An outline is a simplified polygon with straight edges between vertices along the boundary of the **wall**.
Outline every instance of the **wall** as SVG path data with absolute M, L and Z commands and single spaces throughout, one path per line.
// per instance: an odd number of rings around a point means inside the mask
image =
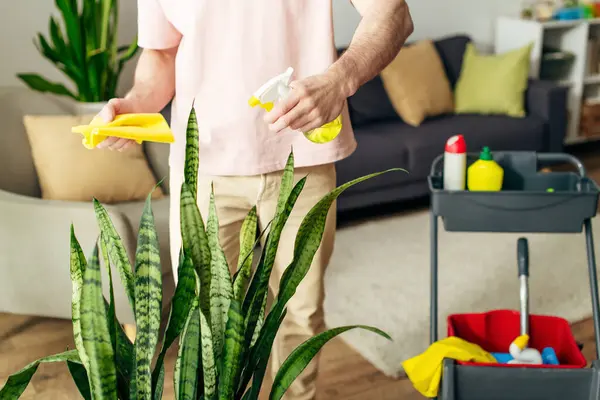
M 32 41 L 38 31 L 47 32 L 48 16 L 55 11 L 54 0 L 19 0 L 17 1 L 4 1 L 3 10 L 0 16 L 0 51 L 3 56 L 0 65 L 0 86 L 15 85 L 21 84 L 14 75 L 19 72 L 37 72 L 51 80 L 63 80 L 63 76 L 37 52 Z M 517 15 L 521 4 L 521 0 L 408 0 L 415 23 L 415 31 L 410 40 L 432 37 L 437 37 L 456 32 L 462 32 L 472 35 L 481 47 L 489 48 L 493 40 L 493 21 L 497 15 Z M 360 17 L 348 0 L 333 0 L 334 6 L 336 41 L 338 46 L 344 46 L 349 44 Z M 136 0 L 121 0 L 120 30 L 123 43 L 126 43 L 135 36 Z M 120 86 L 122 90 L 130 85 L 134 63 L 129 63 Z
M 493 35 L 494 21 L 497 16 L 504 15 L 519 16 L 522 0 L 406 0 L 410 7 L 413 20 L 415 24 L 415 31 L 409 40 L 416 40 L 426 38 L 434 38 L 457 32 L 463 32 L 472 36 L 477 44 L 484 48 L 490 48 L 493 41 Z M 347 45 L 350 41 L 359 19 L 357 13 L 347 0 L 334 0 L 336 38 L 339 45 Z

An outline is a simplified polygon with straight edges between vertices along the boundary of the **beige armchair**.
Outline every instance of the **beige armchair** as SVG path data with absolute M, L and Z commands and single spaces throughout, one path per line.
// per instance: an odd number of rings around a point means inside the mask
M 69 270 L 69 236 L 71 222 L 86 255 L 90 254 L 99 233 L 92 203 L 44 200 L 40 198 L 40 190 L 28 140 L 23 123 L 23 115 L 28 114 L 67 114 L 63 103 L 50 96 L 46 96 L 23 88 L 0 89 L 0 312 L 63 318 L 71 318 L 71 284 Z M 144 202 L 130 202 L 106 207 L 132 258 L 135 253 L 138 228 Z M 172 288 L 172 277 L 170 257 L 168 220 L 169 196 L 153 201 L 153 209 L 160 242 L 165 288 Z M 145 144 L 144 149 L 155 176 L 165 179 L 162 184 L 163 191 L 168 194 L 168 145 L 156 144 Z M 129 304 L 116 270 L 113 274 L 118 317 L 123 324 L 131 324 L 133 320 Z M 108 276 L 103 268 L 103 284 L 108 299 Z M 163 304 L 167 305 L 171 289 L 165 289 Z

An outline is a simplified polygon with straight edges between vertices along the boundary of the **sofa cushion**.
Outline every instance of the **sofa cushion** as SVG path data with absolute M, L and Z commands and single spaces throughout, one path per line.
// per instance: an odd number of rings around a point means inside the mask
M 348 98 L 349 111 L 352 123 L 355 127 L 363 126 L 373 122 L 398 121 L 402 121 L 396 112 L 384 88 L 382 79 L 378 75 L 359 88 L 355 94 Z M 433 42 L 443 63 L 447 76 L 453 89 L 460 75 L 463 57 L 467 44 L 471 41 L 469 37 L 465 35 L 448 36 Z M 338 55 L 342 55 L 346 48 L 339 48 Z
M 156 181 L 140 146 L 135 146 L 122 152 L 105 149 L 88 150 L 81 144 L 81 136 L 71 132 L 71 127 L 89 123 L 93 115 L 82 116 L 62 115 L 25 115 L 23 119 L 29 141 L 36 171 L 40 182 L 42 198 L 47 199 L 77 201 L 90 201 L 93 197 L 106 204 L 145 199 L 151 191 L 154 198 L 164 195 L 159 187 L 153 191 Z
M 373 124 L 362 127 L 356 127 L 354 131 L 358 146 L 354 153 L 347 158 L 337 162 L 337 180 L 339 185 L 365 175 L 393 168 L 401 168 L 408 169 L 409 161 L 406 147 L 402 143 L 402 139 L 396 134 L 399 126 L 405 125 L 401 122 Z M 404 172 L 392 172 L 362 182 L 348 189 L 347 192 L 357 192 L 368 191 L 378 188 L 387 186 L 400 185 L 413 179 L 412 175 Z
M 491 55 L 479 53 L 471 42 L 467 47 L 464 57 L 460 78 L 456 85 L 455 92 L 456 114 L 468 113 L 504 115 L 515 117 L 525 117 L 525 98 L 524 94 L 527 88 L 530 65 L 530 55 L 533 43 L 504 53 Z
M 452 88 L 454 88 L 460 76 L 463 61 L 463 57 L 466 49 L 467 44 L 471 42 L 471 39 L 465 35 L 457 35 L 443 38 L 436 40 L 434 43 L 442 61 L 448 78 L 451 84 Z
M 398 138 L 398 142 L 405 146 L 409 156 L 409 170 L 414 176 L 425 177 L 429 174 L 430 166 L 434 159 L 444 151 L 444 145 L 448 138 L 456 134 L 464 134 L 468 152 L 478 153 L 483 146 L 489 146 L 491 151 L 527 150 L 534 151 L 543 151 L 545 126 L 544 122 L 536 117 L 513 118 L 504 116 L 487 116 L 466 114 L 447 116 L 428 120 L 417 128 L 404 124 L 397 127 L 395 133 Z
M 380 76 L 379 75 L 367 82 L 356 91 L 355 94 L 348 98 L 348 103 L 350 116 L 353 126 L 357 127 L 366 125 L 372 122 L 391 120 L 392 121 L 402 121 L 396 112 L 387 94 Z
M 454 103 L 453 94 L 440 57 L 432 41 L 428 40 L 422 40 L 406 48 L 398 54 L 394 60 L 382 71 L 380 75 L 389 98 L 400 117 L 407 123 L 413 126 L 418 126 L 427 118 L 452 113 L 454 109 Z

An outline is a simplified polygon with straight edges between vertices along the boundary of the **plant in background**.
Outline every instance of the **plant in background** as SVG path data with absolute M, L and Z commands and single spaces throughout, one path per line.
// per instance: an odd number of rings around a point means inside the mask
M 38 32 L 36 46 L 40 53 L 66 75 L 76 88 L 75 93 L 60 83 L 51 82 L 36 73 L 22 73 L 17 75 L 27 86 L 36 91 L 47 92 L 70 97 L 81 102 L 103 102 L 115 97 L 118 81 L 125 63 L 133 57 L 138 50 L 137 39 L 127 46 L 118 46 L 118 0 L 54 0 L 62 18 L 61 25 L 54 16 L 49 19 L 49 39 Z
M 236 273 L 232 277 L 219 241 L 219 226 L 212 189 L 208 218 L 205 226 L 196 201 L 198 165 L 198 132 L 195 114 L 192 108 L 188 124 L 186 143 L 185 178 L 180 195 L 182 245 L 177 273 L 178 280 L 167 323 L 156 362 L 152 365 L 159 340 L 162 298 L 162 283 L 158 241 L 149 194 L 141 219 L 134 270 L 130 264 L 125 248 L 104 207 L 95 200 L 94 205 L 101 233 L 98 244 L 87 261 L 72 229 L 71 237 L 72 319 L 76 349 L 35 361 L 11 376 L 0 392 L 0 400 L 20 398 L 41 362 L 66 361 L 70 372 L 84 399 L 158 400 L 162 398 L 165 372 L 164 361 L 166 351 L 179 337 L 178 352 L 174 374 L 175 399 L 234 400 L 258 400 L 275 336 L 286 313 L 286 305 L 307 273 L 321 241 L 328 211 L 335 200 L 346 188 L 382 173 L 365 176 L 340 186 L 318 201 L 301 223 L 296 239 L 293 257 L 280 282 L 280 289 L 270 310 L 266 310 L 268 285 L 281 233 L 307 178 L 293 182 L 294 159 L 291 153 L 284 171 L 275 215 L 265 230 L 258 235 L 256 208 L 251 209 L 243 223 L 240 234 L 240 256 Z M 328 341 L 339 334 L 357 327 L 369 330 L 389 339 L 388 335 L 375 328 L 366 326 L 344 326 L 324 332 L 304 342 L 287 358 L 276 375 L 270 394 L 270 400 L 279 400 L 294 380 Z M 134 312 L 137 330 L 134 344 L 125 335 L 115 314 L 111 264 L 117 269 Z M 99 256 L 100 252 L 108 269 L 110 292 L 108 301 L 103 297 Z M 252 270 L 254 251 L 264 233 L 267 240 L 253 275 Z

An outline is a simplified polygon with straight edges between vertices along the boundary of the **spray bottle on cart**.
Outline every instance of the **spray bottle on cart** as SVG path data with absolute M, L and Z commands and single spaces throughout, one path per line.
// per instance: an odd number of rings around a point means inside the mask
M 445 148 L 443 170 L 443 186 L 444 190 L 458 191 L 459 190 L 465 190 L 466 170 L 466 144 L 463 135 L 456 135 L 448 139 Z

